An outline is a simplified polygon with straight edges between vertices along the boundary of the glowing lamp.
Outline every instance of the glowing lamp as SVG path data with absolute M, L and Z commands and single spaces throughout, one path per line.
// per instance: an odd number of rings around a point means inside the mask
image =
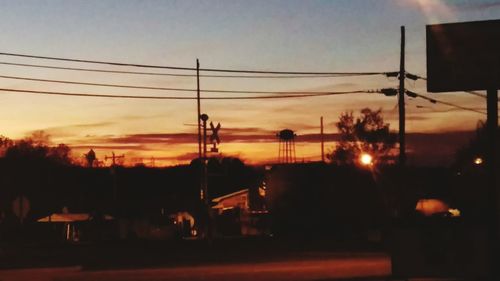
M 480 157 L 476 157 L 474 160 L 474 164 L 479 165 L 481 165 L 483 163 L 483 159 Z
M 373 158 L 370 154 L 364 153 L 363 153 L 360 158 L 360 160 L 361 164 L 365 165 L 369 165 L 373 164 Z

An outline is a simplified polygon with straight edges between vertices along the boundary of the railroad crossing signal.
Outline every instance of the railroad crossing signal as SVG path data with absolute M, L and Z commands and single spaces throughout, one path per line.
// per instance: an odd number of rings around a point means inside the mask
M 220 123 L 217 124 L 217 126 L 213 126 L 215 125 L 211 122 L 210 121 L 210 126 L 212 133 L 212 134 L 210 137 L 210 141 L 211 141 L 213 145 L 210 151 L 216 153 L 218 152 L 217 144 L 221 143 L 220 142 L 220 139 L 218 133 L 221 127 Z

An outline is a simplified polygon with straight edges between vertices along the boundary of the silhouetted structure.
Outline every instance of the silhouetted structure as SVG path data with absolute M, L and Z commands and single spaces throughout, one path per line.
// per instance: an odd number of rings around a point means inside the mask
M 280 131 L 277 135 L 277 136 L 279 140 L 279 148 L 278 159 L 279 163 L 295 163 L 296 161 L 295 144 L 295 139 L 296 135 L 293 130 L 287 129 L 285 129 Z
M 125 156 L 123 154 L 121 155 L 116 156 L 114 152 L 112 152 L 112 156 L 105 156 L 105 161 L 110 160 L 112 160 L 112 166 L 116 166 L 117 164 L 117 159 L 121 159 L 123 160 Z
M 86 154 L 85 155 L 86 160 L 87 162 L 87 166 L 89 167 L 93 167 L 94 163 L 96 159 L 96 155 L 94 151 L 92 150 L 94 149 L 90 149 L 90 151 Z

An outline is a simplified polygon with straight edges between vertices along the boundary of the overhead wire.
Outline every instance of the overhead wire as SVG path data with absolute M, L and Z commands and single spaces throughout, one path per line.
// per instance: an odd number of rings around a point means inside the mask
M 416 96 L 429 101 L 433 103 L 438 103 L 453 107 L 460 109 L 469 111 L 482 114 L 486 114 L 486 112 L 467 107 L 462 106 L 452 103 L 440 100 L 438 100 L 434 98 L 427 97 L 427 96 L 412 92 Z
M 427 100 L 433 103 L 438 103 L 453 107 L 460 109 L 469 111 L 482 114 L 487 114 L 486 112 L 478 110 L 473 108 L 461 106 L 453 103 L 447 102 L 433 98 L 428 97 L 423 95 L 408 91 L 405 92 L 409 92 L 413 95 Z M 427 81 L 427 78 L 425 77 L 413 74 L 407 73 L 406 77 L 412 79 L 412 80 L 421 79 Z M 486 96 L 482 95 L 482 94 L 475 91 L 461 91 L 463 92 L 471 94 L 479 97 L 486 98 Z
M 153 96 L 131 95 L 116 95 L 106 94 L 84 93 L 61 92 L 37 90 L 18 89 L 6 88 L 0 88 L 0 92 L 46 95 L 63 96 L 84 97 L 107 98 L 132 99 L 145 99 L 168 100 L 196 100 L 198 97 L 176 96 Z M 202 97 L 199 99 L 208 100 L 249 100 L 268 99 L 301 98 L 312 97 L 327 96 L 340 95 L 353 94 L 372 93 L 372 91 L 366 90 L 358 90 L 356 91 L 328 92 L 323 93 L 307 94 L 279 95 L 257 96 L 250 96 L 208 97 Z
M 116 66 L 120 66 L 177 70 L 186 70 L 193 71 L 197 68 L 189 67 L 171 66 L 103 61 L 80 59 L 33 55 L 14 53 L 0 52 L 0 55 L 18 57 L 81 63 L 102 64 Z M 243 93 L 284 94 L 277 96 L 261 96 L 217 97 L 202 97 L 202 99 L 216 99 L 220 100 L 237 99 L 262 99 L 285 98 L 293 98 L 330 95 L 365 92 L 371 91 L 327 92 L 300 93 L 269 91 L 216 90 L 204 90 L 204 92 L 223 93 Z M 389 72 L 318 72 L 296 71 L 278 71 L 256 70 L 226 69 L 206 68 L 200 68 L 199 71 L 216 72 L 258 74 L 313 75 L 385 75 Z M 116 95 L 77 93 L 42 91 L 11 89 L 0 89 L 2 91 L 24 93 L 76 96 L 116 98 L 160 99 L 196 99 L 196 97 L 150 96 L 126 95 Z M 2 75 L 1 78 L 26 80 L 44 82 L 74 84 L 95 86 L 129 88 L 157 90 L 188 91 L 193 92 L 197 90 L 193 89 L 186 89 L 159 87 L 154 87 L 116 84 L 94 83 L 60 80 L 42 79 Z M 0 64 L 61 69 L 71 70 L 94 71 L 116 73 L 129 73 L 155 75 L 170 75 L 174 76 L 183 75 L 195 76 L 196 75 L 182 74 L 140 72 L 135 72 L 111 70 L 103 70 L 80 68 L 27 64 L 0 62 Z M 417 94 L 420 97 L 435 102 L 483 114 L 484 112 L 451 103 L 429 98 L 423 95 Z M 477 92 L 468 91 L 466 92 L 485 97 Z M 425 77 L 418 76 L 418 78 L 426 80 Z
M 227 97 L 203 97 L 200 99 L 215 100 L 228 100 L 263 99 L 290 98 L 297 98 L 345 94 L 358 93 L 372 93 L 375 91 L 371 90 L 336 92 L 307 92 L 273 91 L 256 91 L 234 90 L 220 90 L 208 89 L 201 92 L 220 93 L 238 93 L 261 94 L 279 94 L 281 95 L 263 96 L 249 96 Z M 90 97 L 111 98 L 144 99 L 152 99 L 189 100 L 196 99 L 196 97 L 174 96 L 152 96 L 130 95 L 115 95 L 87 93 L 76 93 L 30 90 L 0 88 L 0 91 L 33 94 L 68 96 Z M 136 89 L 159 90 L 171 91 L 196 92 L 196 89 L 175 88 L 146 86 L 128 85 L 119 84 L 97 83 L 50 79 L 44 79 L 27 77 L 0 75 L 0 78 L 52 83 L 58 83 L 106 87 L 129 88 Z M 418 97 L 428 100 L 434 103 L 438 103 L 478 113 L 485 114 L 485 112 L 443 101 L 434 99 L 423 95 L 414 93 Z M 425 77 L 417 76 L 420 79 L 426 79 Z
M 460 91 L 463 92 L 480 97 L 485 99 L 488 98 L 484 95 L 476 91 Z M 423 80 L 427 81 L 427 78 L 422 76 L 412 74 L 410 75 L 414 77 L 414 78 Z M 414 80 L 413 78 L 412 80 Z
M 143 72 L 133 71 L 111 70 L 97 69 L 93 68 L 71 67 L 55 66 L 51 65 L 37 64 L 17 63 L 11 62 L 0 61 L 0 65 L 4 65 L 25 67 L 49 69 L 64 70 L 88 72 L 119 74 L 144 75 L 157 76 L 186 77 L 198 77 L 194 74 L 190 74 L 155 72 Z M 205 78 L 231 78 L 254 79 L 283 79 L 306 78 L 331 78 L 340 77 L 363 76 L 370 76 L 375 74 L 362 74 L 357 74 L 314 75 L 230 75 L 202 74 L 198 76 Z
M 169 69 L 172 70 L 183 70 L 194 71 L 198 69 L 191 67 L 169 66 L 159 65 L 143 64 L 127 63 L 106 61 L 102 61 L 82 59 L 67 58 L 48 56 L 43 56 L 24 54 L 4 52 L 0 52 L 0 55 L 7 56 L 29 58 L 36 59 L 51 60 L 82 63 L 98 64 L 116 66 L 134 67 L 141 68 Z M 199 71 L 212 72 L 239 73 L 258 74 L 276 74 L 299 75 L 382 75 L 388 72 L 321 72 L 299 71 L 279 71 L 257 70 L 228 69 L 206 68 L 200 68 Z
M 106 83 L 98 83 L 75 81 L 63 80 L 45 79 L 29 77 L 12 76 L 4 75 L 0 74 L 0 78 L 18 80 L 39 82 L 54 83 L 77 85 L 94 86 L 104 87 L 123 88 L 137 89 L 154 90 L 169 91 L 192 92 L 197 92 L 197 89 L 176 88 L 164 87 L 143 86 L 135 85 L 112 84 Z M 261 91 L 239 90 L 202 89 L 201 88 L 200 92 L 213 93 L 236 93 L 259 94 L 313 94 L 330 93 L 324 91 L 320 92 L 296 91 Z

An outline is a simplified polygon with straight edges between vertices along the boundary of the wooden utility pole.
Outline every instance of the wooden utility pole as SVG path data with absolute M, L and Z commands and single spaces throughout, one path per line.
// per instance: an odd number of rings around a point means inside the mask
M 116 166 L 116 159 L 124 159 L 125 156 L 123 154 L 118 156 L 117 157 L 113 151 L 111 156 L 105 156 L 105 161 L 109 160 L 110 158 L 112 161 L 112 166 Z
M 323 120 L 323 116 L 321 116 L 320 120 L 321 130 L 320 128 L 321 140 L 321 158 L 322 162 L 325 162 L 324 147 L 324 129 Z
M 203 202 L 205 195 L 204 190 L 203 179 L 204 175 L 203 174 L 203 170 L 204 160 L 202 157 L 202 146 L 201 125 L 201 107 L 200 88 L 199 66 L 200 67 L 199 61 L 197 58 L 196 63 L 197 71 L 196 69 L 197 83 L 197 114 L 198 136 L 198 161 L 199 159 L 201 165 L 200 168 L 200 174 L 199 172 L 200 178 L 200 198 Z
M 207 166 L 208 162 L 207 153 L 207 121 L 209 118 L 207 114 L 201 114 L 200 118 L 202 122 L 203 132 L 203 145 L 202 168 L 202 176 L 201 180 L 202 184 L 203 200 L 207 212 L 205 226 L 205 237 L 210 244 L 212 240 L 212 216 L 211 212 L 210 201 L 208 193 L 208 173 Z
M 201 132 L 201 109 L 200 90 L 200 85 L 199 68 L 200 66 L 198 58 L 196 61 L 197 72 L 196 70 L 197 78 L 197 114 L 198 134 L 198 154 L 200 161 L 202 157 L 202 152 L 201 145 L 202 141 Z
M 486 164 L 488 180 L 488 186 L 489 210 L 490 208 L 488 221 L 490 222 L 489 228 L 491 244 L 490 247 L 490 274 L 492 277 L 496 277 L 500 276 L 500 271 L 498 268 L 498 259 L 499 255 L 498 251 L 500 247 L 500 232 L 499 228 L 500 224 L 500 211 L 499 207 L 500 203 L 499 191 L 497 185 L 497 178 L 496 171 L 497 161 L 496 156 L 497 148 L 498 116 L 498 89 L 487 89 L 487 124 L 486 128 L 488 137 L 486 159 Z
M 196 63 L 197 91 L 197 113 L 198 135 L 198 158 L 200 161 L 201 166 L 200 169 L 200 198 L 202 202 L 205 206 L 207 214 L 206 213 L 205 232 L 205 237 L 210 243 L 212 239 L 211 222 L 211 216 L 210 203 L 208 195 L 207 159 L 206 138 L 206 122 L 208 119 L 208 115 L 204 114 L 201 114 L 200 82 L 200 76 L 199 72 L 200 68 L 199 60 L 197 58 Z M 202 152 L 202 125 L 203 127 L 203 155 Z
M 207 125 L 208 115 L 204 114 L 201 117 L 203 123 L 202 128 L 203 126 L 203 158 L 206 162 L 208 160 L 207 155 Z
M 207 161 L 208 161 L 207 154 L 207 122 L 208 118 L 209 118 L 207 114 L 202 114 L 200 119 L 203 123 L 202 122 L 203 132 L 203 141 L 202 170 L 202 187 L 204 203 L 206 204 L 207 208 L 209 208 L 210 202 L 209 203 L 208 188 L 208 182 Z
M 105 156 L 105 160 L 106 162 L 109 158 L 110 159 L 112 160 L 112 164 L 110 168 L 110 171 L 112 175 L 113 183 L 113 200 L 115 204 L 115 209 L 117 206 L 117 199 L 118 193 L 117 178 L 116 163 L 116 159 L 118 158 L 122 158 L 123 160 L 125 156 L 124 155 L 116 156 L 114 152 L 112 152 L 112 156 Z
M 405 27 L 401 25 L 401 52 L 400 57 L 399 86 L 398 104 L 399 110 L 399 146 L 400 150 L 399 155 L 399 165 L 404 166 L 406 162 L 405 139 L 405 74 Z

